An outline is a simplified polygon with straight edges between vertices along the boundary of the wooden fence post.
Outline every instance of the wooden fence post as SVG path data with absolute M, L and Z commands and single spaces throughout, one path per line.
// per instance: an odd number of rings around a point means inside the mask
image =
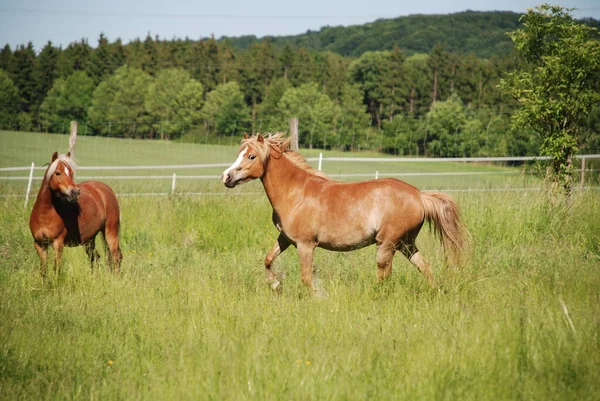
M 299 147 L 298 142 L 298 118 L 294 117 L 292 118 L 291 118 L 289 122 L 290 130 L 290 134 L 292 139 L 291 144 L 291 150 L 297 152 Z
M 70 126 L 69 146 L 68 150 L 71 158 L 75 158 L 75 147 L 76 139 L 77 135 L 78 125 L 76 121 L 71 121 Z

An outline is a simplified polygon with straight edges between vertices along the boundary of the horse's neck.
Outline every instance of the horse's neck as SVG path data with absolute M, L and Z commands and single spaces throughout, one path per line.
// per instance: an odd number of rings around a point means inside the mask
M 34 207 L 40 210 L 48 210 L 54 208 L 53 201 L 52 193 L 47 183 L 45 176 L 44 176 Z
M 266 165 L 265 173 L 263 174 L 262 181 L 268 198 L 273 207 L 279 214 L 281 207 L 286 207 L 293 206 L 297 201 L 301 201 L 294 190 L 305 185 L 306 181 L 310 179 L 310 174 L 294 164 L 283 155 L 279 158 L 271 157 Z

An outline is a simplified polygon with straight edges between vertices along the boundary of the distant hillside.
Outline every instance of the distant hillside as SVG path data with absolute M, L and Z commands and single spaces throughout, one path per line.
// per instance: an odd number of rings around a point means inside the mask
M 287 44 L 293 47 L 303 47 L 320 51 L 329 50 L 347 56 L 358 56 L 367 51 L 392 49 L 396 44 L 408 55 L 416 53 L 429 53 L 436 43 L 442 44 L 445 50 L 465 54 L 473 54 L 481 58 L 508 55 L 512 49 L 512 43 L 506 33 L 519 27 L 519 13 L 501 11 L 485 12 L 466 11 L 460 13 L 441 15 L 412 15 L 389 19 L 381 19 L 364 25 L 324 27 L 317 31 L 309 31 L 303 34 L 292 36 L 269 37 L 278 47 Z M 265 38 L 259 39 L 255 36 L 226 38 L 234 49 L 246 49 L 252 42 L 265 40 Z M 584 21 L 593 26 L 600 26 L 598 21 L 592 19 Z

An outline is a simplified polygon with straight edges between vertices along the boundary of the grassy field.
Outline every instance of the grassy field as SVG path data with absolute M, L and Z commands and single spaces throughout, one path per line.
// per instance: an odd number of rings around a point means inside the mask
M 474 242 L 466 265 L 457 271 L 442 268 L 440 248 L 426 228 L 416 242 L 432 263 L 441 291 L 431 290 L 422 276 L 401 255 L 396 257 L 392 279 L 384 283 L 376 282 L 375 247 L 349 253 L 317 251 L 315 263 L 320 284 L 329 296 L 313 300 L 300 283 L 297 252 L 292 247 L 276 261 L 277 270 L 286 275 L 281 295 L 274 294 L 264 282 L 262 261 L 277 234 L 270 222 L 271 210 L 259 183 L 249 183 L 244 196 L 120 197 L 122 215 L 123 274 L 113 278 L 105 265 L 91 273 L 82 247 L 65 250 L 63 271 L 42 283 L 27 223 L 31 206 L 23 209 L 22 198 L 0 197 L 0 397 L 4 400 L 372 400 L 425 399 L 448 400 L 596 400 L 600 389 L 600 200 L 597 192 L 577 192 L 571 208 L 555 205 L 538 192 L 484 192 L 455 194 Z M 164 149 L 172 149 L 182 163 L 232 162 L 236 148 L 79 137 L 77 155 L 82 164 L 173 164 Z M 49 148 L 66 149 L 65 137 L 49 135 L 24 136 L 23 143 L 10 134 L 0 133 L 2 166 L 17 166 L 48 159 Z M 0 189 L 10 192 L 10 182 L 0 182 Z M 96 140 L 97 148 L 93 152 L 88 149 Z

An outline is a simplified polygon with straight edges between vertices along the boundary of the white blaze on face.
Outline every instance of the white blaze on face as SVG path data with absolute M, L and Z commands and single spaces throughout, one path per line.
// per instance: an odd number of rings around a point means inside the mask
M 239 153 L 238 157 L 234 163 L 228 168 L 223 172 L 223 178 L 224 182 L 227 176 L 230 172 L 231 171 L 237 168 L 242 162 L 246 153 L 250 150 L 247 146 Z
M 64 172 L 68 178 L 70 175 L 69 170 L 68 168 L 64 168 Z

